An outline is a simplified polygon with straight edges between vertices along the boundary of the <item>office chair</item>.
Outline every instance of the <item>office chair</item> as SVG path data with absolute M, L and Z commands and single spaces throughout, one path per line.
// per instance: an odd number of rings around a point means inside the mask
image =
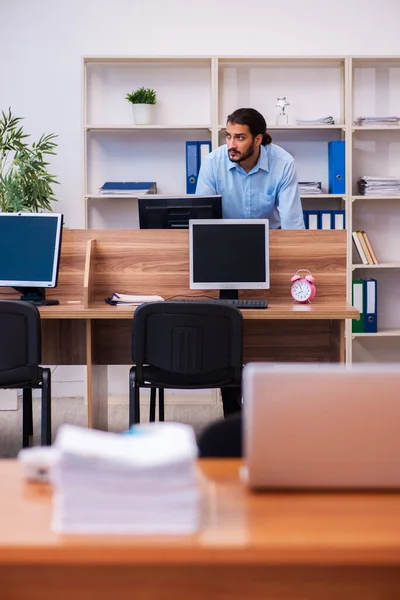
M 199 458 L 242 458 L 242 413 L 237 413 L 229 415 L 224 419 L 220 419 L 207 425 L 200 433 L 198 440 Z
M 130 369 L 129 382 L 129 424 L 140 423 L 140 406 L 139 391 L 142 387 L 151 389 L 150 404 L 150 421 L 155 421 L 156 389 L 159 388 L 159 420 L 164 421 L 164 389 L 240 388 L 241 382 L 243 342 L 243 322 L 241 313 L 236 307 L 215 303 L 167 301 L 142 304 L 135 310 L 132 333 L 132 358 L 135 365 Z
M 40 388 L 42 390 L 41 397 L 41 445 L 51 445 L 51 376 L 50 369 L 40 367 L 41 357 L 41 325 L 39 312 L 34 304 L 17 300 L 0 300 L 0 322 L 1 340 L 0 347 L 0 389 L 23 388 L 22 419 L 22 443 L 23 447 L 29 446 L 29 436 L 33 434 L 32 389 Z

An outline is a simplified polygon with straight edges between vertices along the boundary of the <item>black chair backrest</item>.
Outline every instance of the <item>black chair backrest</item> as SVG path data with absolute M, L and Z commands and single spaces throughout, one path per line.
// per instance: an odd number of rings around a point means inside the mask
M 243 319 L 239 310 L 228 305 L 196 302 L 165 302 L 145 303 L 138 307 L 134 315 L 132 341 L 132 358 L 136 366 L 136 375 L 138 383 L 143 383 L 143 366 L 148 365 L 162 372 L 166 374 L 166 382 L 171 380 L 171 373 L 181 383 L 186 380 L 193 385 L 207 381 L 211 384 L 227 380 L 240 384 L 242 367 L 243 327 Z
M 2 371 L 14 369 L 26 365 L 39 365 L 42 359 L 41 354 L 41 334 L 40 315 L 38 310 L 35 305 L 27 302 L 16 300 L 0 300 L 0 329 L 2 340 L 2 344 L 0 344 L 0 370 Z

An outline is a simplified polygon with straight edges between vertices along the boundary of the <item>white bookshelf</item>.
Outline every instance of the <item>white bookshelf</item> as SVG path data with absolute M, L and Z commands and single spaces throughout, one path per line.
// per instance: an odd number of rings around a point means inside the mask
M 350 322 L 346 324 L 346 361 L 351 362 L 393 360 L 400 361 L 400 312 L 397 308 L 400 295 L 400 235 L 400 196 L 363 196 L 358 194 L 357 181 L 361 175 L 400 175 L 400 127 L 391 125 L 355 125 L 356 117 L 399 115 L 400 108 L 400 57 L 275 57 L 205 56 L 123 57 L 84 57 L 83 62 L 83 90 L 84 188 L 85 226 L 103 228 L 138 227 L 136 196 L 101 195 L 98 188 L 107 180 L 157 181 L 158 193 L 183 195 L 186 191 L 185 154 L 187 140 L 211 140 L 213 150 L 224 142 L 226 116 L 241 106 L 253 106 L 265 116 L 273 140 L 294 155 L 299 181 L 322 181 L 323 194 L 302 196 L 303 209 L 345 209 L 348 236 L 347 285 L 350 302 L 353 277 L 375 277 L 378 281 L 378 334 L 352 334 Z M 142 85 L 157 90 L 157 102 L 152 126 L 138 126 L 134 124 L 131 105 L 125 99 L 126 93 Z M 345 140 L 346 150 L 346 192 L 341 195 L 328 193 L 328 141 Z M 360 265 L 353 251 L 351 233 L 355 228 L 367 231 L 379 261 L 379 265 Z M 286 126 L 276 124 L 276 98 L 285 95 L 289 103 L 287 109 L 290 120 Z M 296 125 L 297 119 L 309 119 L 332 115 L 335 125 Z
M 357 180 L 362 176 L 400 176 L 400 127 L 396 125 L 355 125 L 355 120 L 360 117 L 400 116 L 400 56 L 386 57 L 349 57 L 350 84 L 348 101 L 351 113 L 351 150 L 348 167 L 348 176 L 351 183 L 349 212 L 348 234 L 357 229 L 366 231 L 379 261 L 377 265 L 358 265 L 349 236 L 349 293 L 351 299 L 351 279 L 373 277 L 377 280 L 378 333 L 352 333 L 350 322 L 346 327 L 346 354 L 349 362 L 396 362 L 400 361 L 400 317 L 398 309 L 400 289 L 399 263 L 400 251 L 400 196 L 363 196 L 358 193 Z
M 212 132 L 215 128 L 214 104 L 213 57 L 156 57 L 83 57 L 83 72 L 84 200 L 85 226 L 91 228 L 138 228 L 137 200 L 135 196 L 125 195 L 103 195 L 98 192 L 105 181 L 156 181 L 158 193 L 173 194 L 184 194 L 186 189 L 186 140 L 211 140 Z M 125 98 L 126 94 L 141 86 L 156 89 L 157 100 L 151 125 L 135 125 L 133 117 L 132 106 Z
M 389 269 L 399 269 L 400 267 L 400 262 L 386 262 L 388 263 L 370 264 L 365 265 L 363 264 L 354 264 L 352 265 L 352 269 L 353 271 L 357 269 L 370 269 L 374 270 Z
M 296 57 L 290 58 L 246 57 L 158 57 L 84 57 L 83 65 L 84 206 L 86 227 L 126 227 L 128 222 L 137 226 L 137 211 L 135 197 L 99 194 L 99 187 L 107 180 L 156 181 L 158 193 L 181 194 L 186 193 L 185 154 L 187 140 L 211 140 L 213 149 L 224 142 L 226 116 L 241 106 L 251 106 L 259 110 L 265 117 L 274 140 L 294 155 L 300 181 L 318 180 L 322 182 L 324 194 L 303 197 L 304 208 L 314 208 L 318 202 L 325 208 L 345 208 L 346 196 L 328 194 L 327 141 L 346 138 L 346 57 Z M 157 101 L 152 125 L 138 126 L 134 124 L 131 105 L 125 99 L 126 93 L 142 85 L 157 90 Z M 285 126 L 275 124 L 277 96 L 286 95 L 290 104 L 288 111 L 290 122 Z M 328 115 L 334 116 L 335 125 L 297 125 L 296 120 Z

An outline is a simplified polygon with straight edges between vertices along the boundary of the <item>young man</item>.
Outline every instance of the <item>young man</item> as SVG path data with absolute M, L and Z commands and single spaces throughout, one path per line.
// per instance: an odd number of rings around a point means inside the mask
M 222 194 L 222 209 L 224 218 L 268 218 L 270 229 L 305 229 L 296 173 L 293 157 L 282 148 L 272 143 L 272 139 L 266 130 L 266 121 L 259 112 L 251 108 L 240 108 L 227 117 L 226 132 L 226 145 L 219 147 L 205 158 L 201 166 L 195 193 L 201 195 Z M 226 388 L 221 390 L 225 417 L 241 410 L 241 394 L 240 390 Z
M 226 144 L 211 152 L 202 162 L 195 193 L 201 195 L 222 194 L 223 218 L 268 218 L 271 229 L 304 229 L 303 215 L 294 161 L 293 157 L 282 148 L 272 143 L 272 139 L 266 131 L 266 123 L 264 117 L 253 108 L 240 108 L 227 117 L 226 132 Z

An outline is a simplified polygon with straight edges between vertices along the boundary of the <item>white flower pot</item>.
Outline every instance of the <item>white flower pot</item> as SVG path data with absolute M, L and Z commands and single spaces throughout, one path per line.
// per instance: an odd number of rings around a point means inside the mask
M 152 120 L 152 114 L 154 105 L 150 104 L 132 104 L 133 110 L 134 120 L 136 125 L 147 125 L 151 124 Z

